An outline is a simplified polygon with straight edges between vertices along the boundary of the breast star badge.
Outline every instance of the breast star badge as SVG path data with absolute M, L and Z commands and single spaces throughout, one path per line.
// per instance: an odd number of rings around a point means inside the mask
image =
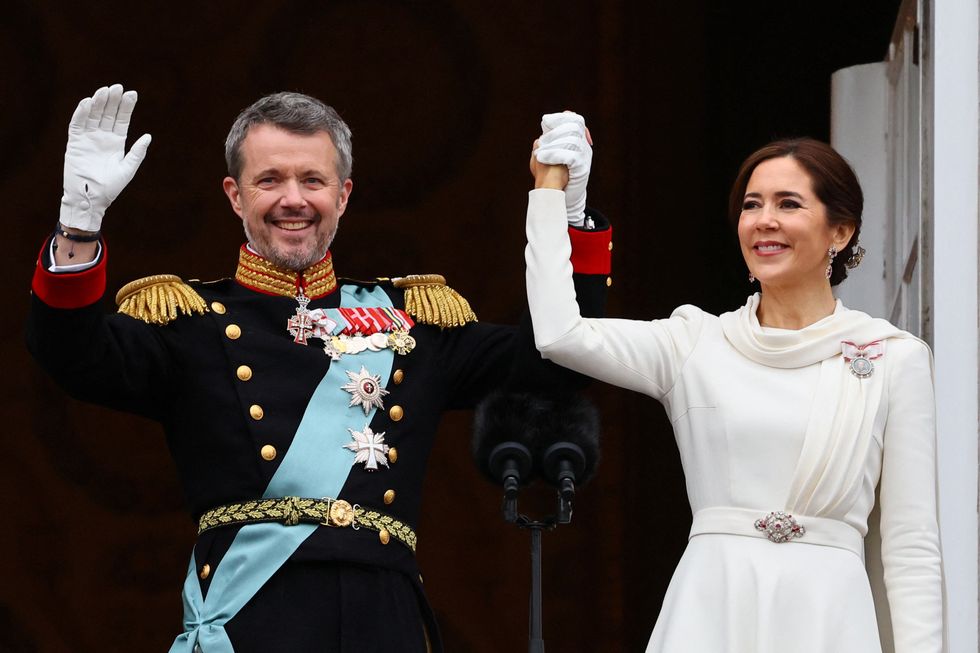
M 377 471 L 379 464 L 389 467 L 388 454 L 389 446 L 384 443 L 384 432 L 375 434 L 367 424 L 361 432 L 349 428 L 353 442 L 342 446 L 356 453 L 353 465 L 363 463 L 366 471 Z
M 360 406 L 366 416 L 374 408 L 383 409 L 382 397 L 390 393 L 381 386 L 380 375 L 372 375 L 363 365 L 359 373 L 348 371 L 346 373 L 350 380 L 347 384 L 343 385 L 342 389 L 352 394 L 349 407 Z

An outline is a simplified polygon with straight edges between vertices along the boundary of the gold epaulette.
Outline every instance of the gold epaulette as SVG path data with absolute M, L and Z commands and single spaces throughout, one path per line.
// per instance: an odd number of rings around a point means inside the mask
M 418 323 L 434 325 L 444 328 L 462 326 L 469 322 L 477 322 L 477 317 L 467 301 L 458 292 L 447 286 L 444 277 L 434 274 L 414 275 L 392 279 L 393 286 L 405 290 L 405 309 Z
M 207 303 L 192 287 L 174 275 L 165 274 L 146 277 L 128 283 L 119 290 L 116 297 L 119 312 L 148 323 L 162 325 L 170 323 L 182 314 L 189 315 L 194 313 L 203 314 L 208 311 Z

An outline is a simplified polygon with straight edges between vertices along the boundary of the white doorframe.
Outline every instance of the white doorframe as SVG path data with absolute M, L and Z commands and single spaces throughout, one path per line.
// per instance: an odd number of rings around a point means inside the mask
M 845 304 L 889 320 L 927 340 L 935 353 L 940 511 L 948 605 L 948 653 L 978 652 L 978 594 L 980 590 L 978 526 L 978 442 L 980 438 L 980 370 L 978 360 L 980 252 L 978 179 L 980 175 L 978 108 L 980 101 L 980 18 L 977 0 L 904 0 L 885 61 L 842 69 L 832 77 L 832 143 L 852 163 L 865 188 L 865 221 L 861 238 L 869 252 L 866 261 L 838 291 Z
M 978 464 L 978 377 L 978 315 L 978 246 L 978 211 L 980 207 L 978 151 L 978 105 L 980 17 L 977 0 L 929 0 L 923 3 L 923 63 L 926 69 L 925 109 L 932 114 L 925 124 L 931 127 L 922 153 L 931 152 L 930 186 L 923 194 L 933 218 L 929 256 L 932 270 L 931 329 L 936 368 L 937 422 L 939 437 L 940 511 L 949 608 L 949 653 L 978 651 Z

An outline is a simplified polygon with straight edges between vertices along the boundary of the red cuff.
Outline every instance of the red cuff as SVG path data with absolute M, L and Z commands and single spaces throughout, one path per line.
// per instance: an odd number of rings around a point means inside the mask
M 574 228 L 568 229 L 572 250 L 570 259 L 575 273 L 609 275 L 611 271 L 612 227 L 598 231 L 585 231 Z
M 43 264 L 45 249 L 51 244 L 46 240 L 39 255 L 32 282 L 32 290 L 39 299 L 50 307 L 61 309 L 73 309 L 88 306 L 100 300 L 106 290 L 106 263 L 107 255 L 104 240 L 102 244 L 103 251 L 100 259 L 96 265 L 80 272 L 53 273 L 46 270 Z

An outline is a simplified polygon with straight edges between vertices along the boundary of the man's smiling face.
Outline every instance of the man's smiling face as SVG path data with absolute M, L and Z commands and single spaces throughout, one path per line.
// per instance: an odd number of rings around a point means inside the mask
M 223 186 L 234 211 L 241 217 L 247 238 L 253 249 L 263 257 L 284 268 L 300 271 L 318 262 L 325 256 L 336 232 L 339 220 L 345 210 L 352 187 L 351 179 L 340 180 L 337 174 L 337 151 L 328 133 L 323 131 L 308 135 L 293 133 L 272 125 L 260 124 L 250 128 L 241 146 L 243 165 L 239 179 L 225 178 Z

